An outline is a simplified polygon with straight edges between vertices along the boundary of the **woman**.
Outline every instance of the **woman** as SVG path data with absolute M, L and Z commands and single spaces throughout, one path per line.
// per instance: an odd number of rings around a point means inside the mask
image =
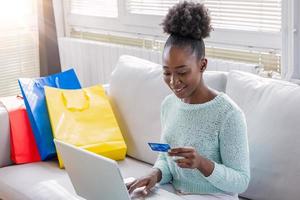
M 130 193 L 137 188 L 145 186 L 146 192 L 156 184 L 172 183 L 176 191 L 186 198 L 209 199 L 238 199 L 237 194 L 246 190 L 250 179 L 249 164 L 249 156 L 246 126 L 244 115 L 240 108 L 225 94 L 213 90 L 206 85 L 203 79 L 203 74 L 207 66 L 207 60 L 205 56 L 205 46 L 203 40 L 211 32 L 210 18 L 206 9 L 203 4 L 190 2 L 182 2 L 170 9 L 162 24 L 165 33 L 170 34 L 165 44 L 163 55 L 163 72 L 164 80 L 174 94 L 167 96 L 162 103 L 161 110 L 162 135 L 161 142 L 170 144 L 172 148 L 168 153 L 160 153 L 151 173 L 134 181 L 127 186 Z

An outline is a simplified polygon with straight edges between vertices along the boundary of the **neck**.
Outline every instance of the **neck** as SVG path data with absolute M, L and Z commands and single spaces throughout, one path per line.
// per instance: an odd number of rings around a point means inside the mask
M 184 103 L 194 104 L 198 104 L 205 103 L 212 100 L 213 99 L 217 96 L 217 93 L 207 87 L 204 83 L 200 83 L 198 87 L 195 90 L 190 96 L 190 97 L 185 98 L 181 99 Z

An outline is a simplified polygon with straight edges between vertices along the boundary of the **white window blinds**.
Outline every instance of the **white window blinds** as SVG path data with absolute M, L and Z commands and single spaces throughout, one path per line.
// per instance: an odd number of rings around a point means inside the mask
M 238 0 L 193 0 L 191 1 L 204 3 L 209 10 L 212 20 L 213 31 L 210 38 L 208 38 L 207 43 L 209 55 L 213 57 L 232 60 L 236 60 L 261 64 L 265 70 L 269 70 L 280 71 L 280 50 L 281 20 L 281 0 L 246 0 L 242 1 Z M 163 17 L 167 12 L 168 8 L 172 7 L 176 3 L 184 0 L 127 0 L 127 12 L 131 14 L 139 14 L 142 22 L 145 14 L 150 15 Z
M 171 7 L 176 3 L 180 1 L 178 0 L 128 0 L 127 3 L 127 9 L 129 13 L 133 14 L 160 15 L 165 15 L 170 7 Z
M 103 17 L 114 18 L 118 17 L 118 11 L 117 0 L 70 0 L 70 11 L 73 15 L 74 14 L 89 16 Z
M 38 42 L 38 37 L 36 0 L 12 0 L 8 1 L 1 1 L 0 8 L 0 80 L 0 96 L 13 95 L 20 93 L 17 79 L 21 77 L 34 77 L 39 76 L 39 65 Z
M 240 30 L 250 31 L 267 32 L 280 32 L 281 26 L 281 0 L 246 0 L 242 1 L 238 0 L 204 0 L 205 5 L 208 7 L 212 18 L 212 23 L 215 28 L 231 29 Z
M 231 29 L 240 30 L 254 31 L 275 32 L 280 32 L 281 26 L 281 0 L 247 0 L 243 1 L 237 0 L 195 0 L 195 2 L 203 2 L 209 10 L 212 17 L 212 23 L 215 28 Z M 127 12 L 134 14 L 161 15 L 165 15 L 170 7 L 171 7 L 180 0 L 127 0 Z
M 205 39 L 208 48 L 213 49 L 210 53 L 211 57 L 257 63 L 267 70 L 271 70 L 280 71 L 281 55 L 281 20 L 282 0 L 247 0 L 243 1 L 237 0 L 191 0 L 191 1 L 204 3 L 209 10 L 212 18 L 212 26 L 215 28 L 210 37 Z M 113 33 L 128 34 L 131 42 L 135 42 L 134 37 L 139 41 L 140 35 L 154 36 L 154 38 L 163 38 L 161 23 L 163 18 L 171 7 L 175 4 L 184 0 L 118 0 L 118 5 L 115 6 L 119 14 L 115 21 L 101 17 L 86 17 L 77 15 L 72 17 L 72 12 L 67 22 L 69 30 L 68 34 L 72 37 L 74 30 L 86 33 L 109 32 Z M 118 43 L 122 43 L 127 44 L 128 39 L 118 40 Z M 100 40 L 101 36 L 97 37 L 93 34 L 93 39 Z M 88 0 L 75 0 L 81 3 Z M 90 39 L 89 34 L 83 34 Z M 90 3 L 86 5 L 92 7 Z M 75 2 L 74 0 L 69 0 Z

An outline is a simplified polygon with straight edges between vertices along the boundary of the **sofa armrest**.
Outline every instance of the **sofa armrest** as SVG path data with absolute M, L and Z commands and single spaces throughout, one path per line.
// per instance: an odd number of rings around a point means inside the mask
M 102 85 L 105 90 L 105 92 L 108 96 L 109 92 L 109 84 L 102 84 Z
M 9 117 L 8 113 L 6 109 L 2 104 L 0 98 L 0 167 L 2 167 L 7 166 L 12 164 L 12 162 L 10 158 L 10 130 Z

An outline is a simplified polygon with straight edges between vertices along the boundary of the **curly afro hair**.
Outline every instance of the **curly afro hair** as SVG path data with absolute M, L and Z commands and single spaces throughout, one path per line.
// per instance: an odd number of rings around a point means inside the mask
M 170 34 L 165 44 L 165 48 L 171 46 L 175 46 L 186 50 L 190 50 L 191 53 L 195 53 L 198 59 L 201 59 L 205 57 L 205 45 L 203 39 L 204 38 L 208 37 L 212 29 L 211 24 L 210 26 L 211 19 L 208 13 L 208 11 L 203 4 L 188 1 L 184 1 L 177 4 L 171 8 L 162 23 L 163 28 L 164 32 Z
M 184 37 L 188 37 L 200 40 L 204 38 L 208 37 L 212 29 L 211 24 L 210 26 L 211 19 L 209 15 L 208 11 L 203 4 L 185 1 L 175 5 L 171 8 L 170 8 L 168 13 L 161 24 L 165 33 L 167 33 L 171 35 L 175 35 Z

